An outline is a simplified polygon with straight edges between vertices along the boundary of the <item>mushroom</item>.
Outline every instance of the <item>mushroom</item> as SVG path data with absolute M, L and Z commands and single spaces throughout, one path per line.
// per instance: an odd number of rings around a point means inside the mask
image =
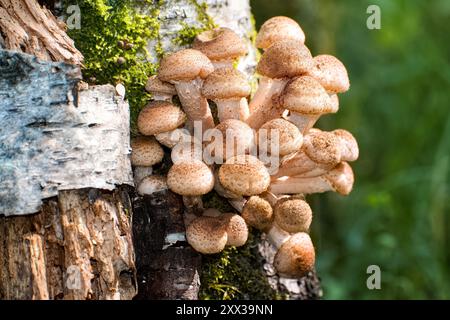
M 206 78 L 203 84 L 202 91 L 203 96 L 215 102 L 217 106 L 218 116 L 220 122 L 229 119 L 236 119 L 244 121 L 248 118 L 249 112 L 248 103 L 246 97 L 250 95 L 251 88 L 244 74 L 233 68 L 220 68 L 222 69 L 217 69 Z
M 279 118 L 278 119 L 274 119 L 267 122 L 258 130 L 258 137 L 257 144 L 258 142 L 259 153 L 268 153 L 273 154 L 275 150 L 272 149 L 274 145 L 278 149 L 275 155 L 285 156 L 299 150 L 303 143 L 303 136 L 295 125 L 285 119 Z
M 164 101 L 172 102 L 172 97 L 177 94 L 175 87 L 171 84 L 166 82 L 162 82 L 156 75 L 149 77 L 147 82 L 145 88 L 146 91 L 152 94 L 152 96 L 153 100 Z
M 259 230 L 264 231 L 269 230 L 273 223 L 274 218 L 273 213 L 272 207 L 268 201 L 264 199 L 259 196 L 251 196 L 245 204 L 242 210 L 242 216 L 246 223 L 251 226 Z
M 227 235 L 227 241 L 226 246 L 234 246 L 238 247 L 243 245 L 247 242 L 248 236 L 248 229 L 245 221 L 240 215 L 232 213 L 225 213 L 220 216 L 220 218 L 224 223 L 226 227 Z
M 354 180 L 353 172 L 350 166 L 347 162 L 342 162 L 327 173 L 323 175 L 315 177 L 286 177 L 280 178 L 272 182 L 270 186 L 269 191 L 275 194 L 297 194 L 301 193 L 305 194 L 320 193 L 330 191 L 337 192 L 342 195 L 348 195 L 351 191 L 353 186 Z
M 152 166 L 156 164 L 161 162 L 164 156 L 164 152 L 162 148 L 159 144 L 153 137 L 149 137 L 139 136 L 131 140 L 131 146 L 132 150 L 131 157 L 131 163 L 134 168 L 134 177 L 135 185 L 138 185 L 141 180 L 146 176 L 152 174 Z
M 293 197 L 289 197 L 280 199 L 276 204 L 274 208 L 274 215 L 275 223 L 282 229 L 290 233 L 304 232 L 308 232 L 312 219 L 312 211 L 308 203 L 301 199 Z
M 313 59 L 309 50 L 302 42 L 292 41 L 283 41 L 277 42 L 267 49 L 262 56 L 257 66 L 257 72 L 262 76 L 257 90 L 249 105 L 250 113 L 247 123 L 253 128 L 258 129 L 261 125 L 270 120 L 281 116 L 283 112 L 276 100 L 284 88 L 289 79 L 305 74 L 313 67 Z
M 235 156 L 249 153 L 253 149 L 255 144 L 254 131 L 245 123 L 239 120 L 231 119 L 227 119 L 215 127 L 214 140 L 205 146 L 205 162 L 211 165 L 214 161 L 220 165 L 225 160 Z
M 207 100 L 201 94 L 201 90 L 203 79 L 207 77 L 214 69 L 210 61 L 204 54 L 199 51 L 191 49 L 185 49 L 166 56 L 161 60 L 159 69 L 158 78 L 162 81 L 168 82 L 174 84 L 179 98 L 188 118 L 188 125 L 192 130 L 195 121 L 200 121 L 204 130 L 206 130 L 214 127 L 214 121 Z
M 299 278 L 305 276 L 309 272 L 313 270 L 315 263 L 315 250 L 310 237 L 307 233 L 299 232 L 289 237 L 279 248 L 274 259 L 274 267 L 281 276 L 289 278 Z
M 225 247 L 228 240 L 227 227 L 221 219 L 216 217 L 201 216 L 194 219 L 186 228 L 186 238 L 189 244 L 198 252 L 205 254 L 213 254 L 221 252 Z
M 161 144 L 169 148 L 172 148 L 179 143 L 186 142 L 190 142 L 195 141 L 195 138 L 189 133 L 188 129 L 182 128 L 176 128 L 176 129 L 169 131 L 156 134 L 155 135 L 156 140 Z
M 242 38 L 231 29 L 223 27 L 205 31 L 196 36 L 193 43 L 193 49 L 199 50 L 209 58 L 213 64 L 215 69 L 219 69 L 224 67 L 231 68 L 234 61 L 247 54 L 248 50 L 246 45 Z
M 277 16 L 271 18 L 265 22 L 264 22 L 259 31 L 256 38 L 256 44 L 257 48 L 266 49 L 273 45 L 274 43 L 285 40 L 290 40 L 297 41 L 303 43 L 305 42 L 305 35 L 303 31 L 297 22 L 290 18 L 283 16 Z
M 149 136 L 171 131 L 176 129 L 185 123 L 186 119 L 185 113 L 178 107 L 167 101 L 152 101 L 140 111 L 137 121 L 137 126 L 139 131 L 143 134 Z
M 146 177 L 142 179 L 138 186 L 137 190 L 140 195 L 151 195 L 157 192 L 164 191 L 168 189 L 166 177 L 164 176 L 155 175 L 151 175 Z
M 332 102 L 328 94 L 318 81 L 309 76 L 302 76 L 294 79 L 287 84 L 280 98 L 280 104 L 291 112 L 287 119 L 295 124 L 303 134 L 306 134 L 311 127 L 312 127 L 322 114 L 331 113 L 335 110 Z
M 238 155 L 229 159 L 219 168 L 219 179 L 223 187 L 234 193 L 244 196 L 250 196 L 259 194 L 267 190 L 270 183 L 270 176 L 266 168 L 262 162 L 255 157 L 250 155 Z
M 314 67 L 309 71 L 309 75 L 315 78 L 328 92 L 335 93 L 342 93 L 348 91 L 350 84 L 347 71 L 345 67 L 342 62 L 335 57 L 330 55 L 319 55 L 313 58 L 314 63 Z
M 175 164 L 182 162 L 189 162 L 192 160 L 197 160 L 202 161 L 203 156 L 202 155 L 202 145 L 193 141 L 188 142 L 181 142 L 174 146 L 171 152 L 171 161 Z
M 284 159 L 278 171 L 274 176 L 276 178 L 284 176 L 310 177 L 319 176 L 329 171 L 342 161 L 354 161 L 358 158 L 359 154 L 358 146 L 356 140 L 350 132 L 340 129 L 330 132 L 326 132 L 316 129 L 311 129 L 304 139 L 303 148 L 293 155 Z

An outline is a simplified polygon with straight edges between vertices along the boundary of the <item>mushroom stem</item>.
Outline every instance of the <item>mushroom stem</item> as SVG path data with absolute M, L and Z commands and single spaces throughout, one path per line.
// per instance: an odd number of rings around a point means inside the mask
M 146 177 L 152 175 L 153 170 L 152 167 L 153 166 L 135 166 L 133 171 L 133 175 L 135 186 L 138 186 L 141 181 Z
M 301 177 L 288 177 L 285 179 L 279 179 L 272 182 L 270 186 L 269 191 L 275 194 L 292 194 L 303 193 L 308 194 L 317 193 L 321 193 L 329 191 L 335 191 L 327 179 L 324 179 L 322 175 L 319 177 L 313 177 L 309 178 Z
M 167 147 L 172 148 L 177 144 L 179 143 L 186 142 L 190 142 L 194 140 L 194 137 L 190 135 L 188 129 L 182 128 L 178 128 L 174 130 L 161 133 L 155 135 L 156 140 L 161 144 Z
M 290 114 L 287 118 L 290 122 L 294 123 L 302 133 L 302 134 L 306 134 L 314 125 L 320 117 L 320 114 L 302 114 L 295 112 L 290 112 Z
M 248 101 L 244 98 L 240 99 L 228 99 L 214 100 L 217 106 L 218 114 L 219 121 L 222 122 L 228 119 L 234 119 L 244 121 L 248 118 L 248 108 L 243 101 Z
M 153 93 L 152 95 L 152 99 L 156 101 L 167 101 L 171 103 L 172 103 L 172 101 L 173 95 L 160 93 Z
M 283 230 L 274 223 L 270 229 L 267 233 L 267 236 L 270 243 L 278 249 L 285 242 L 290 238 L 290 234 L 287 232 Z
M 253 129 L 258 129 L 266 122 L 281 116 L 283 111 L 273 100 L 277 98 L 284 88 L 288 80 L 287 78 L 273 79 L 266 77 L 262 77 L 257 90 L 249 105 L 250 116 L 248 117 L 247 122 Z
M 185 207 L 187 213 L 190 213 L 196 215 L 200 215 L 204 210 L 202 198 L 201 196 L 183 196 L 182 199 L 183 199 L 183 203 Z
M 184 110 L 189 120 L 189 126 L 192 130 L 194 121 L 201 121 L 203 130 L 210 129 L 214 127 L 214 122 L 211 111 L 208 104 L 207 100 L 201 95 L 202 80 L 198 78 L 192 81 L 179 81 L 175 82 L 175 87 Z
M 247 199 L 242 197 L 235 199 L 228 199 L 228 201 L 232 207 L 238 211 L 240 213 L 242 213 L 244 207 L 247 201 Z
M 233 59 L 227 59 L 225 60 L 217 60 L 215 61 L 211 60 L 211 61 L 213 65 L 215 70 L 217 70 L 223 68 L 233 68 Z
M 285 176 L 310 177 L 320 176 L 326 173 L 333 168 L 337 164 L 325 164 L 321 165 L 310 159 L 302 150 L 289 157 L 290 158 L 283 159 L 281 164 L 277 172 L 273 175 L 273 179 Z

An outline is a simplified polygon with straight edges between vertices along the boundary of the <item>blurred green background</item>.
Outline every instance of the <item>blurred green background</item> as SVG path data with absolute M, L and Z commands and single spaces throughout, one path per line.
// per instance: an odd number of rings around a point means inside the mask
M 318 127 L 328 130 L 344 128 L 352 132 L 359 141 L 361 158 L 353 165 L 356 176 L 354 190 L 348 198 L 333 194 L 319 195 L 309 198 L 315 214 L 312 233 L 318 254 L 317 268 L 322 280 L 325 299 L 450 299 L 450 253 L 449 249 L 450 231 L 450 107 L 450 0 L 421 1 L 417 0 L 372 0 L 368 1 L 294 0 L 289 1 L 251 0 L 257 28 L 267 19 L 276 15 L 286 15 L 298 21 L 306 34 L 306 43 L 314 55 L 325 53 L 333 54 L 344 62 L 348 70 L 351 82 L 351 90 L 340 96 L 341 108 L 338 114 L 325 117 L 319 121 Z M 366 26 L 367 6 L 377 4 L 381 10 L 381 30 L 369 30 Z M 367 275 L 366 270 L 369 265 L 378 265 L 381 269 L 381 290 L 368 290 L 366 286 Z

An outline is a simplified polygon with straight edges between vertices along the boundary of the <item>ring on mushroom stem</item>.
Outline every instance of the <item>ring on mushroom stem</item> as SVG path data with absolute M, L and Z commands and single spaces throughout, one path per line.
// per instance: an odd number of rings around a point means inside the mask
M 313 59 L 309 50 L 302 42 L 292 41 L 283 41 L 277 42 L 267 49 L 262 56 L 257 66 L 257 72 L 262 76 L 257 90 L 249 105 L 250 113 L 247 123 L 253 128 L 257 129 L 263 124 L 271 119 L 278 118 L 282 115 L 283 111 L 273 100 L 277 98 L 284 88 L 289 79 L 298 76 L 305 74 L 313 67 Z
M 232 30 L 231 29 L 223 27 L 205 31 L 196 36 L 193 43 L 193 49 L 199 50 L 209 58 L 214 66 L 215 69 L 225 68 L 233 68 L 233 62 L 237 60 L 242 56 L 246 55 L 248 51 L 247 46 L 243 39 Z
M 275 43 L 280 41 L 289 40 L 297 41 L 303 43 L 305 42 L 305 35 L 303 31 L 297 22 L 290 18 L 283 16 L 275 16 L 264 22 L 259 31 L 256 38 L 256 44 L 257 48 L 263 49 L 267 49 Z
M 199 51 L 191 49 L 185 49 L 166 56 L 161 60 L 159 69 L 158 78 L 162 81 L 174 84 L 179 98 L 189 120 L 188 125 L 192 130 L 194 121 L 201 121 L 204 131 L 214 127 L 214 121 L 207 100 L 201 94 L 201 89 L 203 81 L 210 73 L 214 71 L 214 67 L 208 58 L 204 54 Z
M 217 69 L 206 78 L 203 84 L 202 93 L 205 98 L 212 100 L 216 103 L 217 107 L 219 121 L 221 122 L 228 119 L 235 119 L 245 121 L 249 115 L 248 103 L 246 97 L 250 96 L 251 88 L 244 74 L 233 68 L 220 68 L 222 69 Z
M 147 82 L 145 88 L 146 91 L 152 94 L 152 99 L 154 100 L 161 101 L 165 101 L 172 102 L 172 97 L 177 94 L 175 87 L 171 84 L 166 82 L 162 82 L 156 75 L 149 77 Z

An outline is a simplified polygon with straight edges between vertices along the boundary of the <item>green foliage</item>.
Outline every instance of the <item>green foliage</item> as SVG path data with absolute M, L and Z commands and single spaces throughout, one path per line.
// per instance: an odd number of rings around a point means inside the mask
M 328 53 L 338 56 L 347 67 L 352 85 L 350 91 L 340 96 L 341 107 L 338 114 L 321 118 L 317 126 L 327 130 L 343 127 L 355 134 L 360 146 L 360 159 L 352 165 L 356 176 L 354 190 L 349 197 L 344 198 L 334 194 L 318 195 L 309 197 L 315 215 L 312 234 L 317 250 L 317 265 L 324 289 L 324 297 L 334 299 L 395 299 L 450 298 L 450 116 L 448 104 L 450 100 L 450 66 L 448 62 L 450 55 L 449 31 L 450 6 L 447 0 L 428 1 L 410 0 L 390 1 L 386 0 L 344 1 L 284 1 L 254 0 L 253 9 L 258 25 L 271 16 L 287 15 L 299 21 L 306 34 L 306 42 L 313 54 Z M 371 3 L 381 7 L 381 30 L 367 30 L 366 25 L 366 9 Z M 381 290 L 368 290 L 366 286 L 366 268 L 373 263 L 381 268 Z

